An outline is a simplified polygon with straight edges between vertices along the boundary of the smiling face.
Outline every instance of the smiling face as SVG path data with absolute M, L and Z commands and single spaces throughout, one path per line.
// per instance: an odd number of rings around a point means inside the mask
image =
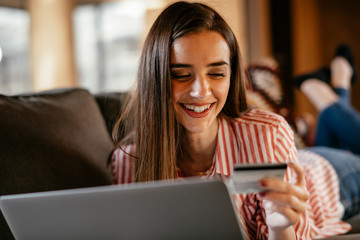
M 230 51 L 227 43 L 223 37 L 218 33 L 214 31 L 201 31 L 184 36 L 174 41 L 171 52 L 171 70 L 172 96 L 175 106 L 175 110 L 178 120 L 185 128 L 189 133 L 198 133 L 206 131 L 217 131 L 217 117 L 221 111 L 225 103 L 229 89 L 231 72 L 230 65 Z

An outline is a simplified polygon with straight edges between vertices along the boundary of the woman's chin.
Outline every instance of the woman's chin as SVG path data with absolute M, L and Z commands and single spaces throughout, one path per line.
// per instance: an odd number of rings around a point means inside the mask
M 199 123 L 188 123 L 182 126 L 185 128 L 187 134 L 188 133 L 195 134 L 204 133 L 208 133 L 212 131 L 216 131 L 217 133 L 217 122 L 216 120 L 214 121 L 206 121 Z

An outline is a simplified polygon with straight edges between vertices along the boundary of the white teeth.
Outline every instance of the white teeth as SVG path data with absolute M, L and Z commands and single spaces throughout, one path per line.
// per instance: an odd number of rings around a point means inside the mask
M 204 106 L 200 106 L 188 105 L 184 104 L 184 105 L 186 108 L 195 112 L 198 113 L 204 112 L 206 110 L 210 108 L 211 104 L 206 105 Z

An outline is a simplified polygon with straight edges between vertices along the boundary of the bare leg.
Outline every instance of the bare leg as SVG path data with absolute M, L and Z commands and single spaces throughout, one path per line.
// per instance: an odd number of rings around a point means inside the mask
M 321 111 L 332 104 L 338 101 L 339 99 L 337 95 L 329 85 L 323 81 L 314 78 L 304 81 L 301 85 L 300 89 L 309 99 L 314 105 L 318 111 Z M 340 88 L 344 89 L 349 90 L 351 86 L 351 79 L 353 72 L 353 68 L 349 63 L 344 57 L 338 56 L 333 59 L 330 66 L 331 70 L 331 86 L 335 88 Z
M 320 112 L 329 106 L 338 101 L 338 97 L 334 91 L 333 91 L 329 85 L 324 82 L 317 79 L 309 79 L 302 83 L 300 89 L 308 98 L 313 104 L 318 111 Z

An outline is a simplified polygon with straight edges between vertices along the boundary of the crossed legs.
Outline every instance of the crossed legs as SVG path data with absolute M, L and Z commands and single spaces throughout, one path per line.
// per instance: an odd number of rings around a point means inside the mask
M 331 63 L 331 80 L 330 82 L 331 86 L 325 82 L 315 78 L 308 79 L 301 84 L 300 89 L 309 99 L 314 105 L 319 112 L 323 111 L 326 108 L 335 103 L 339 101 L 339 95 L 331 88 L 338 89 L 344 89 L 349 92 L 350 86 L 350 81 L 353 71 L 352 67 L 345 58 L 341 57 L 335 57 Z
M 315 145 L 320 146 L 325 146 L 350 150 L 355 153 L 360 153 L 360 114 L 357 112 L 350 106 L 349 93 L 354 72 L 353 68 L 348 59 L 342 56 L 335 56 L 330 65 L 330 79 L 325 79 L 327 74 L 318 75 L 319 73 L 306 75 L 307 79 L 306 80 L 302 79 L 299 89 L 304 93 L 313 104 L 319 112 L 319 116 L 316 136 Z

